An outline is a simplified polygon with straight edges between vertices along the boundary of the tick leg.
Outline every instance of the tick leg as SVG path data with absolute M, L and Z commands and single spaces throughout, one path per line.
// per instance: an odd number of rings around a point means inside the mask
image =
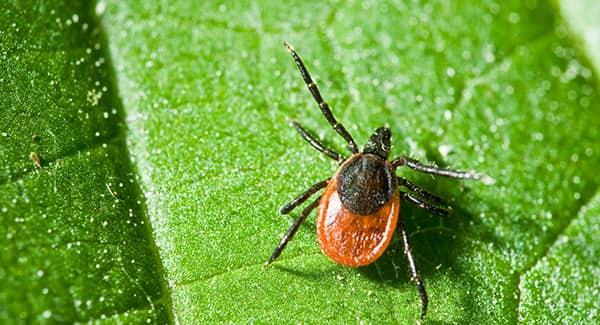
M 312 210 L 318 205 L 320 198 L 319 197 L 303 210 L 301 214 L 294 222 L 282 238 L 278 245 L 274 250 L 270 258 L 265 264 L 265 266 L 270 264 L 278 257 L 279 257 L 282 252 L 285 248 L 287 244 L 293 237 L 301 225 L 306 219 Z
M 400 156 L 392 161 L 393 167 L 406 166 L 412 169 L 420 172 L 443 176 L 454 178 L 463 179 L 476 179 L 478 180 L 484 178 L 484 176 L 477 173 L 471 171 L 467 172 L 439 168 L 434 166 L 425 165 L 414 159 L 404 156 Z
M 447 217 L 449 213 L 450 209 L 449 208 L 445 209 L 431 204 L 419 198 L 411 193 L 401 192 L 400 194 L 402 199 L 413 203 L 419 207 L 439 216 L 443 217 Z
M 309 73 L 301 59 L 292 46 L 286 42 L 284 42 L 284 46 L 289 50 L 296 63 L 304 81 L 323 114 L 327 120 L 337 133 L 343 137 L 348 143 L 350 150 L 353 154 L 358 152 L 357 146 L 350 134 L 347 131 L 344 126 L 335 119 L 328 104 L 324 101 L 316 84 L 312 79 Z
M 429 192 L 417 185 L 411 182 L 406 179 L 399 177 L 397 177 L 398 182 L 399 186 L 403 186 L 409 189 L 409 191 L 419 195 L 420 196 L 437 204 L 444 206 L 448 206 L 448 204 L 441 198 L 432 193 Z
M 292 121 L 292 124 L 297 131 L 299 132 L 303 139 L 307 141 L 310 145 L 320 152 L 333 159 L 341 163 L 346 159 L 344 157 L 335 151 L 326 147 L 317 139 L 305 130 L 298 122 Z
M 313 185 L 304 192 L 299 195 L 290 202 L 284 205 L 280 210 L 280 214 L 284 215 L 289 213 L 299 205 L 306 201 L 307 199 L 319 190 L 328 185 L 329 179 L 327 179 L 317 183 Z
M 415 263 L 415 260 L 412 253 L 412 249 L 403 223 L 399 221 L 398 226 L 399 230 L 400 229 L 402 241 L 404 248 L 404 253 L 407 259 L 411 274 L 411 280 L 416 284 L 419 294 L 421 302 L 421 316 L 419 324 L 422 324 L 425 318 L 427 310 L 428 302 L 428 298 L 425 287 L 424 283 L 421 279 Z

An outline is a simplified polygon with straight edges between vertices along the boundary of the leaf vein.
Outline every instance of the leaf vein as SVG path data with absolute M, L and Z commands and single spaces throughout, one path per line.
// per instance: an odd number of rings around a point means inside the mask
M 263 262 L 241 265 L 237 267 L 220 272 L 214 273 L 208 276 L 202 277 L 197 278 L 186 281 L 182 281 L 174 284 L 171 288 L 177 287 L 181 287 L 191 285 L 197 282 L 209 282 L 215 279 L 241 270 L 248 269 L 259 266 L 264 265 L 264 260 Z M 277 260 L 278 264 L 285 261 L 286 262 L 304 258 L 308 258 L 321 255 L 323 253 L 319 252 L 318 253 L 306 254 L 302 254 L 287 258 L 282 258 Z
M 456 93 L 460 95 L 459 99 L 451 110 L 455 110 L 468 102 L 470 98 L 467 94 L 467 90 L 472 90 L 477 86 L 485 83 L 489 81 L 488 78 L 492 73 L 510 61 L 519 47 L 533 44 L 544 39 L 545 38 L 553 35 L 553 29 L 548 29 L 543 32 L 537 34 L 525 42 L 517 44 L 510 48 L 504 56 L 503 56 L 493 64 L 484 67 L 483 71 L 478 75 L 465 80 Z
M 546 243 L 542 250 L 521 269 L 515 273 L 512 283 L 514 284 L 515 298 L 515 305 L 513 319 L 514 323 L 517 323 L 521 318 L 521 311 L 522 293 L 521 286 L 524 276 L 544 258 L 549 254 L 550 250 L 554 247 L 565 232 L 581 214 L 594 198 L 594 195 L 590 195 L 588 199 L 581 204 L 577 210 L 577 212 L 560 224 L 557 230 Z M 600 191 L 600 187 L 599 187 L 592 193 L 597 193 Z

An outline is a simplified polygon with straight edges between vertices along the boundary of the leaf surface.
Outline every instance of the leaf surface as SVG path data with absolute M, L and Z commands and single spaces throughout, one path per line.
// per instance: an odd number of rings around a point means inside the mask
M 313 213 L 276 263 L 266 270 L 261 267 L 299 210 L 286 217 L 277 214 L 279 207 L 316 182 L 332 175 L 338 165 L 309 147 L 288 124 L 295 119 L 336 150 L 348 156 L 346 145 L 324 120 L 281 41 L 287 40 L 296 47 L 336 115 L 362 147 L 375 127 L 388 126 L 394 134 L 392 156 L 404 154 L 445 167 L 483 172 L 496 179 L 494 185 L 437 178 L 402 169 L 398 173 L 449 200 L 455 213 L 443 220 L 406 203 L 400 207 L 430 299 L 428 318 L 432 323 L 587 323 L 598 318 L 599 232 L 600 98 L 598 94 L 594 12 L 599 8 L 582 0 L 573 2 L 510 1 L 475 4 L 466 1 L 402 2 L 337 1 L 327 2 L 299 1 L 291 3 L 178 1 L 164 2 L 104 0 L 96 4 L 8 2 L 0 4 L 0 319 L 4 323 L 54 323 L 58 322 L 155 323 L 326 323 L 413 323 L 419 316 L 418 294 L 409 279 L 401 245 L 396 239 L 382 258 L 372 266 L 356 269 L 340 267 L 321 254 L 316 239 Z
M 0 84 L 0 264 L 0 323 L 65 323 L 105 320 L 109 322 L 134 321 L 166 322 L 171 309 L 162 280 L 161 266 L 146 217 L 144 205 L 129 158 L 122 128 L 123 115 L 117 101 L 105 55 L 105 46 L 96 23 L 93 6 L 67 1 L 55 1 L 51 3 L 27 3 L 23 1 L 0 3 L 0 52 L 2 56 Z

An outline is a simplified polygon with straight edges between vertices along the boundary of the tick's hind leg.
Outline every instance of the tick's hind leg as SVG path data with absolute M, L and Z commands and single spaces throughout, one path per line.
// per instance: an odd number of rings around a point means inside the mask
M 303 210 L 301 214 L 294 222 L 282 238 L 269 259 L 265 264 L 265 266 L 270 264 L 278 257 L 279 257 L 282 252 L 285 248 L 287 244 L 293 237 L 299 228 L 302 223 L 303 223 L 314 208 L 317 207 L 320 199 L 319 197 Z
M 425 199 L 441 206 L 447 207 L 448 205 L 445 200 L 432 193 L 431 193 L 417 185 L 411 182 L 406 179 L 399 177 L 397 177 L 398 183 L 399 186 L 403 186 L 407 188 L 411 192 L 420 196 Z
M 290 202 L 284 205 L 280 210 L 280 214 L 287 214 L 297 207 L 299 205 L 306 201 L 308 198 L 321 189 L 327 186 L 329 179 L 327 179 L 316 183 L 313 185 L 304 192 L 299 195 Z
M 292 121 L 292 124 L 297 131 L 299 132 L 303 139 L 307 141 L 311 146 L 320 152 L 333 159 L 341 163 L 346 159 L 334 150 L 328 148 L 324 145 L 317 139 L 305 130 L 298 122 Z
M 443 217 L 447 217 L 451 210 L 451 208 L 442 208 L 425 201 L 420 198 L 412 193 L 402 192 L 400 194 L 402 200 L 410 202 L 416 205 L 420 208 L 426 210 L 431 213 Z
M 399 221 L 398 225 L 398 229 L 400 230 L 401 239 L 404 247 L 404 253 L 407 259 L 408 264 L 411 274 L 411 280 L 416 284 L 419 294 L 421 302 L 421 317 L 419 323 L 420 325 L 424 321 L 427 311 L 428 301 L 428 297 L 426 291 L 425 285 L 421 279 L 418 271 L 416 266 L 414 257 L 412 253 L 412 249 L 403 223 Z

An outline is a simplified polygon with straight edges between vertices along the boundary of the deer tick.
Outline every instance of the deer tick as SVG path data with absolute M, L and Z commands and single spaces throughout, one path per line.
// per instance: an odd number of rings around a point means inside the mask
M 384 253 L 397 229 L 398 231 L 411 274 L 411 280 L 415 282 L 421 301 L 421 323 L 426 316 L 428 301 L 426 290 L 417 268 L 407 233 L 399 214 L 401 201 L 408 202 L 439 216 L 447 216 L 451 209 L 444 200 L 407 180 L 397 176 L 395 172 L 398 167 L 405 166 L 419 172 L 461 179 L 485 179 L 490 178 L 473 172 L 463 172 L 426 165 L 406 156 L 401 156 L 392 160 L 388 159 L 391 146 L 391 131 L 384 127 L 376 129 L 361 152 L 344 126 L 335 119 L 328 104 L 324 101 L 316 84 L 312 79 L 303 62 L 292 46 L 284 41 L 284 46 L 289 50 L 309 90 L 326 119 L 336 132 L 344 138 L 348 145 L 352 155 L 348 158 L 327 147 L 296 122 L 292 122 L 293 126 L 310 145 L 323 154 L 337 161 L 341 165 L 332 177 L 318 182 L 280 209 L 280 214 L 287 214 L 303 203 L 320 190 L 325 188 L 324 192 L 306 206 L 285 234 L 273 252 L 266 265 L 272 263 L 281 253 L 313 209 L 318 207 L 317 236 L 321 251 L 335 262 L 345 266 L 356 267 L 368 265 L 375 261 Z

